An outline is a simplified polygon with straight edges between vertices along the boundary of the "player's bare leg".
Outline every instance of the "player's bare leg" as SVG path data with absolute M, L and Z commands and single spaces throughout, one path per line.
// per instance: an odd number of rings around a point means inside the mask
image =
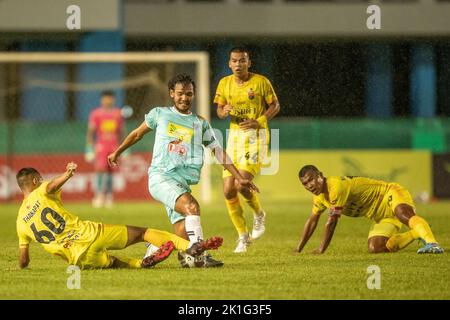
M 185 223 L 184 219 L 177 222 L 172 225 L 173 227 L 174 233 L 178 236 L 184 239 L 189 240 L 189 238 L 186 232 Z
M 258 239 L 264 234 L 265 230 L 265 222 L 266 214 L 263 210 L 260 203 L 258 196 L 246 187 L 236 185 L 236 187 L 243 196 L 248 205 L 253 209 L 254 220 L 253 221 L 253 228 L 251 236 L 252 239 Z M 250 173 L 244 170 L 239 170 L 240 174 L 246 179 L 253 180 L 254 176 Z
M 368 239 L 368 249 L 369 253 L 379 253 L 390 252 L 386 246 L 387 241 L 388 243 L 389 238 L 381 236 L 374 236 Z
M 415 214 L 414 208 L 407 204 L 399 204 L 394 210 L 396 217 L 404 224 L 411 228 L 411 234 L 414 239 L 422 238 L 425 242 L 425 246 L 419 249 L 416 253 L 442 253 L 445 251 L 438 244 L 433 234 L 429 225 L 426 220 Z

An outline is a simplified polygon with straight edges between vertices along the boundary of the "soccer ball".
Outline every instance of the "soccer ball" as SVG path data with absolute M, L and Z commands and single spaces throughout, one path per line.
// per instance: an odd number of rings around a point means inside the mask
M 180 263 L 183 268 L 199 268 L 203 267 L 204 263 L 204 255 L 202 255 L 195 257 L 186 253 L 187 252 L 179 251 L 178 254 L 178 259 Z

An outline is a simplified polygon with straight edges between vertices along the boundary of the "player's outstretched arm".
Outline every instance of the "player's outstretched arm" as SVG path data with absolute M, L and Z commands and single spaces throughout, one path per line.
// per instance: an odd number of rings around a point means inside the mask
M 325 233 L 324 238 L 319 248 L 312 253 L 316 253 L 321 254 L 325 252 L 332 238 L 339 218 L 341 214 L 341 210 L 335 210 L 331 209 L 331 211 L 325 226 Z
M 108 156 L 108 162 L 111 166 L 113 165 L 117 165 L 117 161 L 120 155 L 127 149 L 136 143 L 143 138 L 144 135 L 151 131 L 151 130 L 147 125 L 145 121 L 140 125 L 140 126 L 135 129 L 126 137 L 122 143 L 113 153 Z
M 250 189 L 251 191 L 258 192 L 259 194 L 259 189 L 257 187 L 251 180 L 245 179 L 242 176 L 234 165 L 232 161 L 227 154 L 225 150 L 224 151 L 221 147 L 217 147 L 213 149 L 213 151 L 217 160 L 221 163 L 223 167 L 229 171 L 239 184 Z
M 295 252 L 301 252 L 307 243 L 314 232 L 316 228 L 318 222 L 320 218 L 320 214 L 315 214 L 313 213 L 308 219 L 305 224 L 304 226 L 303 233 L 300 240 Z
M 46 192 L 50 194 L 54 193 L 60 189 L 74 174 L 77 168 L 77 164 L 73 162 L 69 162 L 66 166 L 66 172 L 63 174 L 55 178 L 49 182 L 46 188 Z
M 29 255 L 29 247 L 27 246 L 25 247 L 20 247 L 19 250 L 19 265 L 20 269 L 26 268 L 29 264 L 30 260 Z

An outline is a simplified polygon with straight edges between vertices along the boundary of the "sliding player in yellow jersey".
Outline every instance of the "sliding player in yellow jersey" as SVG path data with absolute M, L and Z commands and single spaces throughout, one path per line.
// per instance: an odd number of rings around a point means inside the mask
M 219 118 L 224 119 L 230 116 L 230 127 L 227 144 L 227 152 L 243 177 L 251 180 L 260 172 L 261 162 L 267 151 L 269 140 L 268 122 L 279 112 L 280 106 L 277 97 L 269 80 L 263 76 L 249 71 L 251 64 L 248 51 L 243 48 L 235 48 L 230 51 L 229 67 L 234 74 L 222 78 L 218 85 L 214 101 L 217 105 L 217 114 Z M 238 244 L 234 252 L 239 253 L 246 252 L 250 239 L 256 239 L 262 236 L 265 230 L 265 218 L 266 214 L 262 208 L 257 195 L 244 186 L 238 184 L 229 171 L 224 170 L 223 174 L 224 182 L 224 193 L 227 209 L 231 219 L 239 235 Z M 253 230 L 250 238 L 238 193 L 242 195 L 244 199 L 254 212 Z
M 416 252 L 419 253 L 443 253 L 444 251 L 438 244 L 427 222 L 422 218 L 415 214 L 414 204 L 410 194 L 405 188 L 396 183 L 392 183 L 361 177 L 351 177 L 347 176 L 339 177 L 325 177 L 315 166 L 307 165 L 302 168 L 299 173 L 299 178 L 304 187 L 314 195 L 312 213 L 305 225 L 302 237 L 295 251 L 301 252 L 314 231 L 321 214 L 329 208 L 329 214 L 325 229 L 324 239 L 315 253 L 324 253 L 332 238 L 338 220 L 341 215 L 352 217 L 367 217 L 374 222 L 368 236 L 368 249 L 370 253 L 395 252 L 405 247 L 416 239 L 421 239 L 426 244 Z M 402 223 L 411 229 L 406 232 L 400 233 Z
M 66 165 L 66 172 L 50 181 L 43 182 L 42 177 L 35 168 L 23 168 L 16 175 L 17 182 L 23 194 L 24 199 L 18 213 L 17 224 L 17 231 L 19 239 L 19 265 L 21 269 L 27 267 L 30 261 L 29 254 L 29 244 L 33 241 L 40 243 L 48 253 L 60 256 L 70 264 L 77 265 L 83 269 L 102 268 L 149 268 L 166 259 L 174 249 L 185 250 L 189 255 L 198 256 L 208 249 L 214 249 L 220 246 L 222 242 L 221 238 L 215 237 L 195 244 L 188 249 L 189 241 L 168 232 L 154 229 L 121 225 L 109 225 L 88 221 L 83 221 L 66 210 L 62 204 L 61 197 L 61 188 L 74 174 L 77 168 L 75 163 L 71 162 Z M 144 259 L 118 258 L 109 254 L 108 249 L 119 250 L 133 244 L 144 241 L 152 243 L 160 247 L 154 254 Z

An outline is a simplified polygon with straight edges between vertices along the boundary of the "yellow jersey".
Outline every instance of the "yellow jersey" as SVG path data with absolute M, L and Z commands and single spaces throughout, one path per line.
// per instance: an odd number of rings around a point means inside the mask
M 397 185 L 382 181 L 361 177 L 342 176 L 344 177 L 331 176 L 326 178 L 328 193 L 328 199 L 326 199 L 324 193 L 313 197 L 313 207 L 312 212 L 319 215 L 329 208 L 342 208 L 342 214 L 351 217 L 360 217 L 364 216 L 370 219 L 377 221 L 385 218 L 386 212 L 384 206 L 388 204 L 388 199 L 384 198 L 389 193 L 391 185 Z
M 77 216 L 70 214 L 63 206 L 61 200 L 61 189 L 53 194 L 47 194 L 46 189 L 49 182 L 44 182 L 24 199 L 19 210 L 16 224 L 20 247 L 28 246 L 30 242 L 35 241 L 42 244 L 45 250 L 52 254 L 60 256 L 70 264 L 76 264 L 78 259 L 97 237 L 100 229 L 100 224 L 93 222 L 80 220 Z
M 254 73 L 250 73 L 247 81 L 242 84 L 237 84 L 234 75 L 227 76 L 221 79 L 218 85 L 213 103 L 220 104 L 229 104 L 234 107 L 230 114 L 230 129 L 239 129 L 239 123 L 245 120 L 250 119 L 255 120 L 264 114 L 266 107 L 272 103 L 277 97 L 273 88 L 269 80 L 264 76 Z M 264 128 L 268 128 L 267 123 L 265 123 Z

